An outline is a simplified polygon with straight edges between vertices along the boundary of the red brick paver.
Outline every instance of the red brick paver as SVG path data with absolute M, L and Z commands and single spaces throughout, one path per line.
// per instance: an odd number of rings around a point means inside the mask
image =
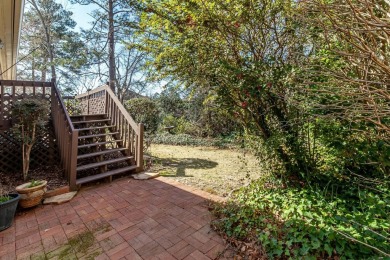
M 218 197 L 163 177 L 152 180 L 140 181 L 125 178 L 106 184 L 84 188 L 78 194 L 71 202 L 65 204 L 40 206 L 17 216 L 12 227 L 0 233 L 0 259 L 104 259 L 216 259 L 220 257 L 226 260 L 226 246 L 223 240 L 210 228 L 211 215 L 207 208 L 206 199 L 221 200 Z

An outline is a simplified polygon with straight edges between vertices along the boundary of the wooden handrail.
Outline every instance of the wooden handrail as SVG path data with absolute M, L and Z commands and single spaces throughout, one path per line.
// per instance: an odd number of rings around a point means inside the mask
M 75 98 L 78 99 L 94 94 L 106 89 L 106 85 L 102 85 L 104 86 L 101 86 L 92 90 L 88 91 L 85 93 L 76 95 Z
M 64 104 L 63 100 L 59 92 L 59 91 L 54 82 L 53 83 L 53 90 L 58 98 L 58 102 L 60 103 L 60 106 L 64 112 L 66 119 L 66 120 L 70 127 L 72 132 L 76 131 L 71 120 L 68 112 L 65 105 Z
M 114 125 L 119 133 L 118 136 L 123 142 L 122 147 L 126 148 L 127 154 L 135 157 L 138 172 L 143 170 L 143 141 L 144 129 L 143 124 L 137 124 L 110 88 L 109 86 L 105 85 L 87 92 L 87 93 L 75 96 L 75 99 L 79 100 L 83 108 L 82 114 L 106 114 L 109 119 L 111 119 L 111 125 Z M 104 103 L 104 107 L 100 106 Z
M 68 112 L 61 97 L 60 93 L 54 81 L 52 81 L 51 111 L 52 115 L 53 122 L 61 159 L 61 164 L 64 166 L 65 174 L 72 190 L 76 190 L 76 169 L 77 165 L 78 145 L 78 139 L 79 131 L 75 129 L 71 120 Z
M 28 81 L 10 80 L 0 80 L 1 84 L 5 86 L 23 86 L 40 87 L 51 87 L 52 85 L 52 83 L 51 82 L 35 81 Z
M 110 87 L 106 86 L 105 87 L 105 88 L 108 93 L 120 110 L 120 111 L 124 116 L 128 122 L 129 122 L 133 129 L 137 130 L 137 132 L 138 134 L 140 130 L 139 127 L 132 117 L 130 115 L 126 109 L 113 92 Z

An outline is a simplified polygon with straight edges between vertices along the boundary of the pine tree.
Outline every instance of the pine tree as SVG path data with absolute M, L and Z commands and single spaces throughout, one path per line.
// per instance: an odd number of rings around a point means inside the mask
M 138 19 L 132 7 L 131 1 L 119 0 L 71 0 L 72 3 L 77 3 L 83 5 L 94 5 L 98 8 L 92 12 L 92 16 L 94 20 L 90 29 L 82 31 L 85 42 L 89 43 L 90 63 L 96 66 L 91 73 L 98 77 L 100 82 L 104 83 L 108 80 L 108 84 L 121 101 L 127 96 L 129 96 L 130 89 L 141 91 L 145 88 L 145 82 L 142 77 L 143 73 L 143 68 L 146 58 L 145 53 L 137 50 L 133 45 L 135 38 L 133 35 L 133 29 L 138 23 Z
M 76 22 L 71 18 L 72 12 L 65 10 L 63 6 L 57 3 L 53 0 L 28 0 L 22 28 L 21 45 L 21 57 L 26 56 L 20 64 L 20 68 L 19 77 L 24 79 L 39 80 L 46 81 L 51 78 L 56 79 L 58 83 L 64 85 L 75 80 L 74 79 L 86 63 L 85 49 L 85 45 L 80 39 L 80 34 L 72 30 L 76 27 Z

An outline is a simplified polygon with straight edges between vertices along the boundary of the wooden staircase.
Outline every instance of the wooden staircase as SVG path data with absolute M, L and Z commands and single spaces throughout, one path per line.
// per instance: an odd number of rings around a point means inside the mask
M 120 132 L 116 130 L 117 126 L 112 124 L 112 119 L 107 118 L 107 114 L 94 114 L 90 115 L 75 115 L 70 117 L 75 128 L 79 131 L 78 144 L 77 169 L 76 185 L 80 185 L 89 182 L 105 178 L 111 179 L 114 175 L 133 172 L 137 169 L 134 158 L 129 150 L 125 147 L 123 145 L 124 140 L 120 139 Z
M 143 125 L 135 122 L 108 86 L 103 86 L 86 93 L 73 97 L 65 103 L 59 95 L 57 88 L 54 88 L 55 92 L 52 112 L 59 144 L 63 163 L 70 186 L 72 190 L 76 190 L 83 184 L 94 181 L 108 178 L 110 181 L 114 175 L 139 172 L 143 170 Z M 61 122 L 65 118 L 65 124 Z M 65 127 L 65 131 L 61 128 Z
M 11 110 L 13 102 L 28 97 L 46 100 L 50 103 L 51 117 L 53 124 L 55 136 L 46 138 L 48 145 L 59 151 L 60 162 L 54 161 L 63 167 L 67 179 L 72 190 L 77 190 L 79 186 L 85 183 L 106 178 L 111 179 L 112 176 L 125 173 L 139 172 L 143 170 L 143 141 L 144 129 L 143 124 L 137 124 L 108 86 L 102 86 L 86 93 L 72 97 L 62 96 L 54 81 L 47 82 L 0 80 L 0 131 L 8 131 L 12 125 L 12 115 Z M 1 153 L 9 147 L 3 145 Z M 7 165 L 12 165 L 12 160 Z

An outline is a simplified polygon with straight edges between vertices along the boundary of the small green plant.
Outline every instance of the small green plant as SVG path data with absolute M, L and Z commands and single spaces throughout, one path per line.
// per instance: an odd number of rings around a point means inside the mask
M 0 203 L 3 203 L 8 201 L 12 198 L 10 196 L 6 195 L 0 195 Z
M 9 201 L 11 199 L 12 199 L 8 194 L 8 192 L 4 189 L 2 185 L 0 183 L 0 203 L 3 203 Z
M 12 117 L 18 123 L 14 124 L 13 131 L 17 137 L 21 140 L 22 144 L 23 168 L 23 179 L 26 180 L 28 174 L 30 162 L 30 156 L 32 148 L 35 143 L 40 130 L 43 126 L 47 123 L 49 114 L 49 105 L 47 101 L 38 99 L 28 98 L 24 98 L 26 99 L 19 100 L 14 103 L 12 109 Z
M 42 181 L 31 180 L 29 186 L 28 184 L 27 188 L 30 188 L 38 186 L 42 184 Z

